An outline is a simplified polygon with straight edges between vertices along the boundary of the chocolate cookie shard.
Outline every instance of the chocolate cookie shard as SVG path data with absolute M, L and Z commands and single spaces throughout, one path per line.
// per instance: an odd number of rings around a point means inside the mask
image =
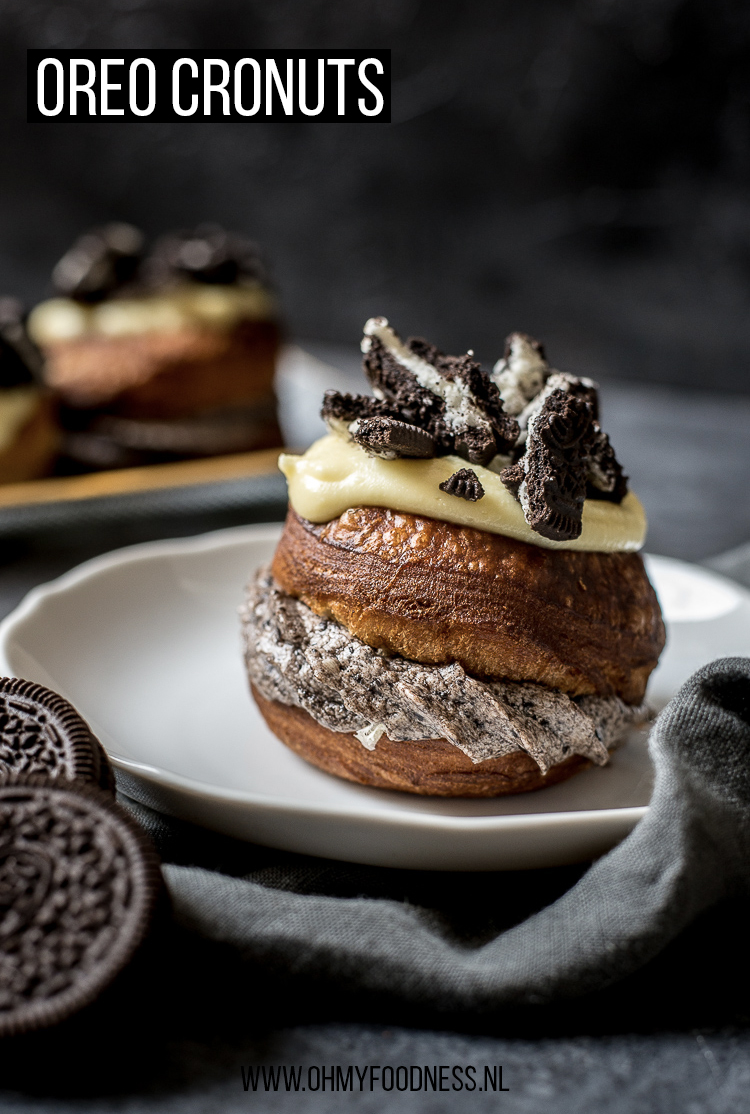
M 0 1038 L 54 1025 L 93 1001 L 114 979 L 136 952 L 148 932 L 162 883 L 157 856 L 141 829 L 109 796 L 91 784 L 4 775 L 0 784 Z
M 380 417 L 390 417 L 401 421 L 401 412 L 398 406 L 372 396 L 362 395 L 354 395 L 333 390 L 327 390 L 324 395 L 321 417 L 328 422 L 335 420 L 347 422 L 351 422 L 361 418 Z
M 542 389 L 526 406 L 517 419 L 521 431 L 519 439 L 519 444 L 523 445 L 531 418 L 539 412 L 552 393 L 557 390 L 581 399 L 590 405 L 592 417 L 596 418 L 598 414 L 598 391 L 597 386 L 592 380 L 575 376 L 571 374 L 557 371 L 551 371 Z
M 455 454 L 462 457 L 471 463 L 483 466 L 487 466 L 497 454 L 497 443 L 492 431 L 487 429 L 467 427 L 455 432 L 453 440 L 453 450 Z
M 627 477 L 616 457 L 608 437 L 601 429 L 598 423 L 594 421 L 589 441 L 587 464 L 587 497 L 606 500 L 620 504 L 628 491 Z
M 388 417 L 357 419 L 350 427 L 351 438 L 368 451 L 389 459 L 394 459 L 398 456 L 412 458 L 428 458 L 435 455 L 435 440 L 429 433 L 417 426 Z
M 143 234 L 134 226 L 120 222 L 115 222 L 94 229 L 80 237 L 57 263 L 52 274 L 53 282 L 59 293 L 83 302 L 96 302 L 104 299 L 133 278 L 139 266 L 144 240 Z
M 518 462 L 504 469 L 500 474 L 500 479 L 508 490 L 518 499 L 519 489 L 525 478 L 525 472 L 522 463 Z
M 448 494 L 474 502 L 482 498 L 485 494 L 484 489 L 476 473 L 470 469 L 460 469 L 439 485 L 440 489 Z
M 16 678 L 0 678 L 0 774 L 42 774 L 48 777 L 82 781 L 95 784 L 114 792 L 114 775 L 103 748 L 86 723 L 71 705 L 56 693 L 33 682 Z
M 397 407 L 400 419 L 423 429 L 435 439 L 437 454 L 457 453 L 474 463 L 487 464 L 497 453 L 511 450 L 518 437 L 518 425 L 504 410 L 497 388 L 469 352 L 463 356 L 448 356 L 422 338 L 410 338 L 405 344 L 390 326 L 385 317 L 368 319 L 362 344 L 364 369 L 372 385 L 376 398 Z
M 549 395 L 539 413 L 530 420 L 526 453 L 523 459 L 525 476 L 518 493 L 525 517 L 532 530 L 551 540 L 564 541 L 579 537 L 582 529 L 582 512 L 586 494 L 587 450 L 593 421 L 590 405 L 583 399 L 556 389 Z
M 535 398 L 545 385 L 550 369 L 546 360 L 543 344 L 527 334 L 514 331 L 506 339 L 503 357 L 494 365 L 491 378 L 498 390 L 506 411 L 513 416 L 519 416 L 531 400 Z
M 579 377 L 552 369 L 546 359 L 543 344 L 527 334 L 515 332 L 506 339 L 504 355 L 494 366 L 491 376 L 492 382 L 497 386 L 506 411 L 516 417 L 521 431 L 520 442 L 525 440 L 524 432 L 531 417 L 540 410 L 545 401 L 554 390 L 561 390 L 583 398 L 591 404 L 593 417 L 598 418 L 598 406 L 597 385 L 591 379 Z

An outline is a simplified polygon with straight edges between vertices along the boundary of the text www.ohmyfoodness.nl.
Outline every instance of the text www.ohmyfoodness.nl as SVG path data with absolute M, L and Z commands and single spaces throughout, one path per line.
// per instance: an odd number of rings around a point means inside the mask
M 242 1081 L 244 1091 L 375 1091 L 476 1091 L 507 1092 L 510 1088 L 503 1086 L 503 1066 L 484 1067 L 439 1065 L 428 1066 L 410 1065 L 367 1065 L 361 1068 L 355 1065 L 307 1066 L 276 1066 L 263 1065 L 241 1067 Z

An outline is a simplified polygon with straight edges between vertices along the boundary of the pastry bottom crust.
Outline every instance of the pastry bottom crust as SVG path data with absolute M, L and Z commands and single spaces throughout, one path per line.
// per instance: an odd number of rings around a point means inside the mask
M 429 796 L 488 798 L 531 791 L 558 783 L 591 766 L 591 762 L 582 756 L 573 755 L 543 774 L 530 755 L 520 751 L 474 764 L 463 752 L 445 739 L 401 742 L 393 741 L 383 734 L 374 751 L 367 750 L 352 734 L 335 732 L 319 724 L 304 710 L 265 699 L 252 684 L 252 694 L 270 730 L 287 746 L 307 761 L 328 773 L 359 784 Z

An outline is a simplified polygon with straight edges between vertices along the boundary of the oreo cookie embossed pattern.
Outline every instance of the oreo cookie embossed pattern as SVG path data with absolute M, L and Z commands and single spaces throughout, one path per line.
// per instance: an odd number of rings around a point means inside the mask
M 114 776 L 102 746 L 73 707 L 59 695 L 33 682 L 15 678 L 0 678 L 0 1038 L 55 1024 L 92 1001 L 116 976 L 139 947 L 147 932 L 161 884 L 158 860 L 138 825 L 114 802 Z
M 55 1024 L 94 1000 L 125 966 L 146 936 L 161 886 L 159 863 L 139 826 L 104 792 L 91 784 L 34 777 L 4 776 L 0 781 L 0 940 L 0 1038 Z
M 51 777 L 94 783 L 114 792 L 114 777 L 104 750 L 85 722 L 70 704 L 57 694 L 35 683 L 17 678 L 0 678 L 0 772 L 7 774 L 42 774 Z

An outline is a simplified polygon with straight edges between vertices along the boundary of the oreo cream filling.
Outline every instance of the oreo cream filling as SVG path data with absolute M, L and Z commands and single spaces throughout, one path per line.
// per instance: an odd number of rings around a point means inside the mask
M 458 663 L 442 666 L 424 665 L 378 651 L 355 637 L 336 621 L 321 617 L 279 588 L 267 568 L 260 570 L 249 586 L 246 601 L 241 610 L 246 666 L 250 680 L 265 699 L 304 709 L 323 727 L 342 733 L 354 733 L 365 748 L 374 750 L 384 732 L 393 742 L 445 738 L 476 763 L 518 751 L 529 753 L 543 773 L 575 753 L 601 766 L 608 761 L 608 752 L 629 728 L 643 724 L 649 716 L 645 706 L 629 706 L 616 697 L 587 696 L 572 698 L 562 692 L 531 683 L 483 682 L 467 674 Z

